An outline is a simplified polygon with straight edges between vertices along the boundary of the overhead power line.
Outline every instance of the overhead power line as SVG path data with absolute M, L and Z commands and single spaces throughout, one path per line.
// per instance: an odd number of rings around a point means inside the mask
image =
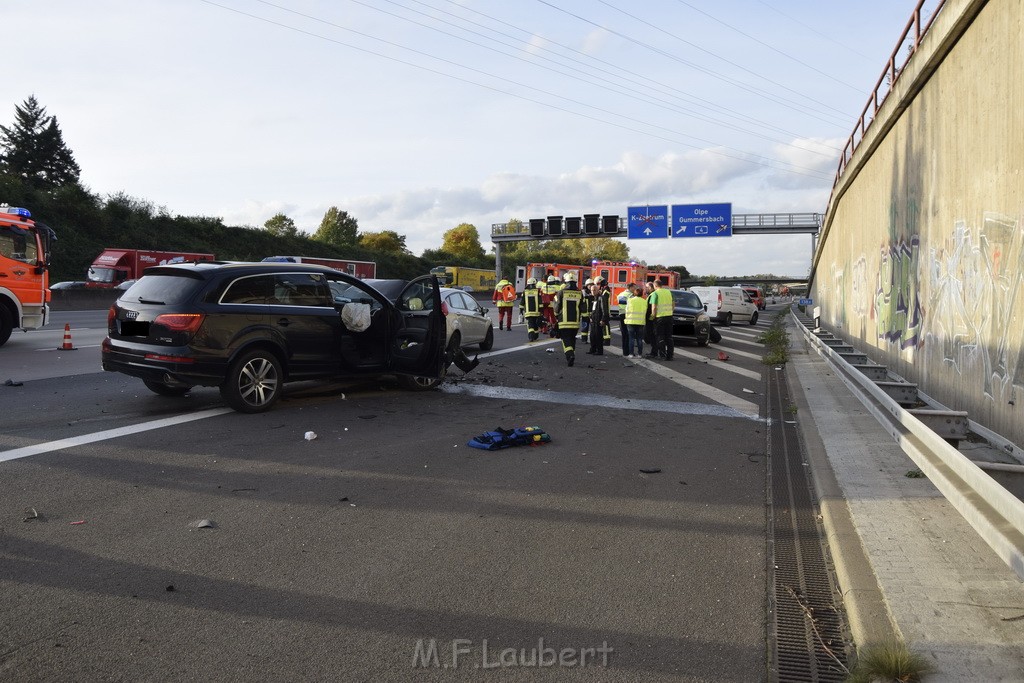
M 725 157 L 787 173 L 825 180 L 830 178 L 831 174 L 788 162 L 733 148 L 636 119 L 585 103 L 568 99 L 561 95 L 549 92 L 478 69 L 346 27 L 263 0 L 259 0 L 261 3 L 322 24 L 481 75 L 565 101 L 646 127 L 713 145 L 736 152 L 732 154 L 716 149 L 709 149 L 649 130 L 645 130 L 554 104 L 549 101 L 530 97 L 406 60 L 244 11 L 210 0 L 199 0 L 206 4 L 243 16 L 301 34 L 445 77 L 586 119 L 632 132 Z

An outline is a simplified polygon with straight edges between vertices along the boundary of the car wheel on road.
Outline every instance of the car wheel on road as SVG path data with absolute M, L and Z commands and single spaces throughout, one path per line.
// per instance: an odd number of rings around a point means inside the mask
M 435 388 L 440 385 L 443 379 L 424 377 L 420 376 L 398 375 L 399 384 L 404 388 L 413 391 L 423 391 Z
M 184 395 L 190 391 L 192 387 L 190 386 L 169 385 L 164 383 L 152 380 L 143 380 L 144 385 L 153 392 L 161 396 L 170 397 L 179 397 Z
M 280 363 L 273 353 L 265 350 L 255 350 L 241 356 L 232 365 L 225 382 L 221 385 L 220 392 L 226 403 L 235 410 L 245 413 L 257 413 L 265 411 L 279 398 L 282 384 L 282 372 Z
M 458 331 L 454 331 L 449 340 L 445 353 L 446 367 L 452 363 L 460 348 L 461 344 L 461 333 Z
M 754 325 L 756 324 L 758 319 L 758 314 L 756 310 L 752 315 L 750 320 L 749 323 L 750 325 Z
M 726 314 L 724 323 L 727 327 L 732 325 L 733 318 L 733 314 L 731 312 Z
M 486 334 L 484 340 L 479 343 L 479 347 L 481 351 L 486 351 L 490 350 L 493 346 L 494 340 L 493 329 L 493 325 L 489 326 Z
M 10 338 L 13 328 L 13 322 L 9 313 L 4 306 L 0 306 L 0 345 L 3 345 Z

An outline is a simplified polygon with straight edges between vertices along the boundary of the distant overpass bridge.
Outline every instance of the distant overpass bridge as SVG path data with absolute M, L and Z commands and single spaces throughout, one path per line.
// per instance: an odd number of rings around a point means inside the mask
M 596 238 L 625 238 L 628 233 L 627 217 L 617 216 L 606 216 L 595 225 L 589 228 L 581 218 L 559 218 L 557 223 L 542 219 L 513 223 L 492 224 L 491 238 L 500 257 L 500 243 L 529 240 Z M 732 219 L 732 234 L 809 234 L 817 236 L 822 226 L 823 215 L 816 213 L 773 213 L 769 214 L 733 214 Z M 543 220 L 543 229 L 539 230 L 530 224 Z
M 728 277 L 714 276 L 714 285 L 720 285 L 729 286 L 741 284 L 759 285 L 766 284 L 780 284 L 785 285 L 792 289 L 806 290 L 808 283 L 808 278 L 798 278 L 781 276 L 773 277 Z M 680 283 L 682 287 L 699 286 L 705 284 L 705 278 L 698 276 L 681 279 Z
M 557 218 L 557 222 L 544 219 L 533 219 L 523 222 L 492 224 L 491 238 L 495 246 L 496 272 L 502 273 L 502 243 L 532 240 L 599 238 L 622 238 L 628 235 L 628 218 L 619 216 L 604 216 L 599 220 L 588 222 L 581 217 Z M 812 234 L 812 254 L 816 249 L 817 237 L 822 226 L 823 215 L 816 213 L 773 213 L 769 214 L 733 214 L 732 219 L 732 234 Z M 795 281 L 790 278 L 781 282 Z

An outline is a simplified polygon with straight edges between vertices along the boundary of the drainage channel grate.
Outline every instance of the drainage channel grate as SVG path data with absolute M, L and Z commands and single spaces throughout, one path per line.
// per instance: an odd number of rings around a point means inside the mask
M 784 370 L 768 372 L 767 413 L 771 421 L 769 432 L 770 529 L 769 576 L 771 580 L 770 591 L 773 609 L 769 619 L 772 680 L 781 683 L 841 682 L 846 678 L 847 642 L 840 594 L 837 590 L 818 521 L 817 508 L 795 425 L 786 424 L 786 418 L 793 419 L 785 412 L 790 403 L 784 381 Z

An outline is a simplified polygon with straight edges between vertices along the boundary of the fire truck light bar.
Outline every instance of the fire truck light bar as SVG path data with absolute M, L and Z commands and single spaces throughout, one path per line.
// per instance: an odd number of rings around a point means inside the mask
M 5 205 L 0 207 L 0 212 L 16 215 L 20 216 L 24 218 L 30 218 L 31 216 L 30 211 L 24 208 L 16 207 L 10 207 Z

